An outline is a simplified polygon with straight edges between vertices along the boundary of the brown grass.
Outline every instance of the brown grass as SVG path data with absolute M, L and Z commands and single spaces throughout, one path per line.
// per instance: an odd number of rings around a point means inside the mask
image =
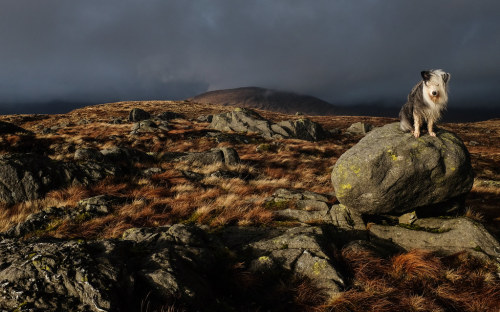
M 336 298 L 323 308 L 328 311 L 480 311 L 497 311 L 500 306 L 500 281 L 496 273 L 496 266 L 493 262 L 489 262 L 473 257 L 466 253 L 460 253 L 447 257 L 441 257 L 427 251 L 415 250 L 394 257 L 390 259 L 383 259 L 367 251 L 351 251 L 343 251 L 343 255 L 351 266 L 354 276 L 353 287 Z

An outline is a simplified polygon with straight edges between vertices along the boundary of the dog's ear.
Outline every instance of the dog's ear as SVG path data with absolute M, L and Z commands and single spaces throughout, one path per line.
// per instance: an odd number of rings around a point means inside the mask
M 446 83 L 450 80 L 451 76 L 449 73 L 444 73 L 446 74 L 442 74 L 443 81 Z
M 423 71 L 422 70 L 421 75 L 424 81 L 428 81 L 431 77 L 431 72 L 429 71 Z

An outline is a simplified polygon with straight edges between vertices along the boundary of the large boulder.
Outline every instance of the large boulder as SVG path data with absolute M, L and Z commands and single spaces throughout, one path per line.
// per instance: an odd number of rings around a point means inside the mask
M 403 213 L 417 208 L 445 202 L 462 196 L 470 191 L 473 183 L 473 173 L 468 152 L 462 141 L 454 134 L 442 129 L 438 130 L 436 137 L 426 135 L 417 139 L 410 133 L 404 133 L 399 128 L 399 123 L 393 123 L 373 130 L 339 158 L 334 167 L 331 176 L 338 200 L 343 204 L 364 214 Z
M 139 108 L 133 108 L 129 113 L 129 121 L 136 122 L 137 122 L 148 119 L 151 117 L 150 113 L 147 112 Z
M 265 119 L 254 111 L 247 109 L 239 108 L 233 111 L 212 116 L 212 121 L 209 128 L 221 131 L 229 131 L 251 133 L 256 133 L 266 138 L 278 139 L 289 138 L 300 139 L 314 141 L 320 140 L 328 137 L 328 133 L 318 124 L 307 119 L 302 119 L 286 121 L 275 123 Z
M 190 163 L 196 163 L 201 165 L 222 164 L 230 165 L 234 165 L 238 164 L 240 160 L 238 154 L 234 148 L 225 148 L 216 148 L 203 152 L 196 152 L 188 153 L 177 158 L 178 160 L 183 161 Z

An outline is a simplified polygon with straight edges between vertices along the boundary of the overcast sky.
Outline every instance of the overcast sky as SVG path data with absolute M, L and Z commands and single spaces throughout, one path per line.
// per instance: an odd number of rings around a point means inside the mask
M 451 102 L 474 106 L 481 104 L 498 105 L 500 94 L 500 1 L 440 0 L 302 0 L 7 0 L 0 0 L 0 105 L 57 100 L 68 101 L 101 102 L 112 100 L 181 99 L 211 90 L 250 86 L 258 86 L 313 95 L 333 103 L 349 103 L 383 101 L 403 103 L 412 86 L 420 80 L 420 70 L 432 68 L 441 68 L 451 73 Z

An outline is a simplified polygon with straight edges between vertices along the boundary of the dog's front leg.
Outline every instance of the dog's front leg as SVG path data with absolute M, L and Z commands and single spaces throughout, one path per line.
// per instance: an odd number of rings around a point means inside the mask
M 433 122 L 434 121 L 430 120 L 428 122 L 428 131 L 429 135 L 435 137 L 436 135 L 436 134 L 433 130 Z
M 414 131 L 413 133 L 416 139 L 417 138 L 420 136 L 420 131 L 421 121 L 419 116 L 415 114 L 413 114 L 414 120 Z

